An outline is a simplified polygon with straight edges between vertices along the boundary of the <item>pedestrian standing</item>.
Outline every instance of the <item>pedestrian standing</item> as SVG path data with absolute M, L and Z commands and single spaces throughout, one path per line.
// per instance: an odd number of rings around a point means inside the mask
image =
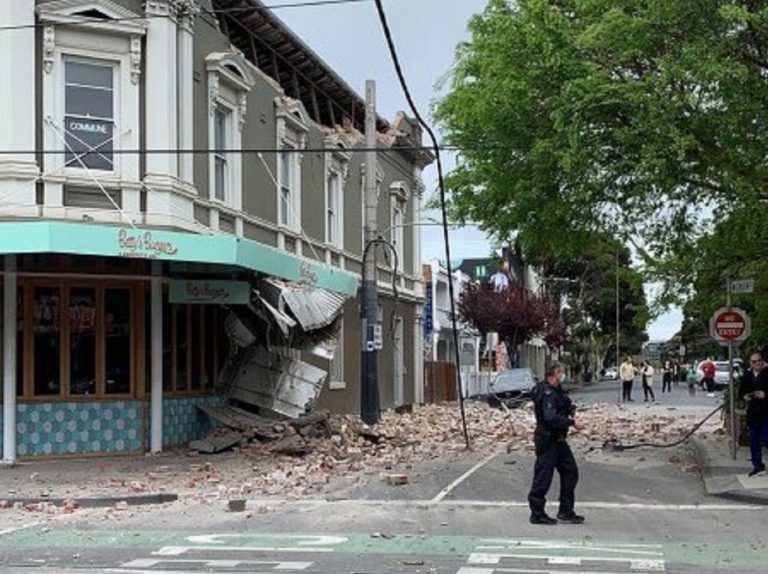
M 747 400 L 747 423 L 750 445 L 752 469 L 748 476 L 764 475 L 766 468 L 762 458 L 762 449 L 764 445 L 768 446 L 768 373 L 762 353 L 756 352 L 751 355 L 750 362 L 750 369 L 742 376 L 739 394 Z
M 697 375 L 696 372 L 695 365 L 691 365 L 686 372 L 688 391 L 689 396 L 695 396 L 696 392 Z
M 702 366 L 703 375 L 702 386 L 706 389 L 708 397 L 714 397 L 715 375 L 716 371 L 716 367 L 713 361 L 712 357 L 708 357 Z
M 676 388 L 680 382 L 685 382 L 685 377 L 683 371 L 683 367 L 677 359 L 673 364 L 673 379 Z
M 621 365 L 619 371 L 620 378 L 622 382 L 622 402 L 632 402 L 632 392 L 633 382 L 635 375 L 635 367 L 630 357 L 627 357 L 625 361 Z
M 552 525 L 561 522 L 573 524 L 582 524 L 585 518 L 575 513 L 575 490 L 578 480 L 578 468 L 572 452 L 567 442 L 567 435 L 571 426 L 580 431 L 584 427 L 574 419 L 575 409 L 570 399 L 561 386 L 564 376 L 564 368 L 555 362 L 546 372 L 546 380 L 536 386 L 534 396 L 536 423 L 534 438 L 536 458 L 532 487 L 528 498 L 531 511 L 530 522 L 534 524 Z M 545 513 L 546 495 L 550 489 L 555 469 L 560 476 L 560 490 L 559 509 L 556 520 Z
M 662 393 L 668 392 L 672 393 L 672 380 L 674 376 L 673 367 L 670 361 L 666 361 L 663 368 L 663 382 Z
M 651 401 L 655 402 L 655 395 L 652 387 L 653 383 L 654 370 L 648 361 L 644 361 L 641 370 L 642 383 L 644 395 L 644 401 L 648 402 L 650 395 Z

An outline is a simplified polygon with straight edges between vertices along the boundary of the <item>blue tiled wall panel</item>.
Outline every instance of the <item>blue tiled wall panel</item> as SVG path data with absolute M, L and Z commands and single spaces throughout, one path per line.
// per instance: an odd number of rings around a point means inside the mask
M 20 404 L 17 411 L 17 453 L 21 457 L 120 452 L 139 452 L 142 447 L 142 433 L 143 405 L 138 401 L 106 401 L 98 402 L 42 403 Z
M 210 418 L 196 407 L 201 404 L 212 405 L 226 404 L 226 398 L 218 396 L 201 397 L 165 398 L 163 402 L 163 446 L 176 446 L 185 444 L 192 440 L 203 438 L 212 428 Z
M 17 412 L 17 452 L 19 457 L 70 455 L 100 453 L 140 452 L 142 448 L 142 439 L 149 436 L 149 404 L 141 401 L 104 401 L 98 402 L 42 403 L 19 404 Z M 207 397 L 183 397 L 175 398 L 163 397 L 163 418 L 164 446 L 177 446 L 205 436 L 212 428 L 210 419 L 196 407 L 201 404 L 218 405 L 226 403 L 226 397 L 211 396 Z M 0 407 L 0 429 L 3 429 L 3 413 Z M 0 431 L 0 453 L 4 434 Z

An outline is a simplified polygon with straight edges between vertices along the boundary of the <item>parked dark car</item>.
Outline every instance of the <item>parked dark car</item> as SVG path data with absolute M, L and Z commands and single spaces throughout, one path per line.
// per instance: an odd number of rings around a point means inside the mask
M 500 372 L 489 384 L 488 404 L 493 407 L 499 407 L 503 404 L 508 408 L 519 406 L 532 399 L 534 389 L 538 381 L 538 379 L 530 368 L 517 368 Z

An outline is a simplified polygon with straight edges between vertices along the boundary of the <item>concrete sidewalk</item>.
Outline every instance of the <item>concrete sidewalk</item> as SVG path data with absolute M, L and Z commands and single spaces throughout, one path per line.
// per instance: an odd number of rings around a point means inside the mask
M 707 494 L 725 499 L 761 505 L 768 505 L 768 476 L 761 476 L 749 477 L 748 474 L 751 469 L 749 449 L 745 447 L 740 447 L 737 452 L 736 461 L 732 459 L 730 440 L 726 434 L 713 433 L 696 435 L 691 439 L 701 471 L 704 484 Z
M 186 452 L 172 451 L 158 455 L 132 455 L 94 458 L 24 461 L 12 466 L 0 466 L 0 508 L 45 504 L 58 507 L 70 500 L 82 508 L 109 507 L 124 502 L 129 506 L 167 503 L 182 498 L 209 498 L 220 494 L 225 485 L 243 483 L 251 465 L 243 465 L 233 453 L 205 456 L 188 456 Z

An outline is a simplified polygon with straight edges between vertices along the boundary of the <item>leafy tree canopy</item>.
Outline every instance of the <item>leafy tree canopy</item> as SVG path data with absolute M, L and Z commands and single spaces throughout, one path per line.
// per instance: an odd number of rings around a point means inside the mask
M 632 238 L 649 253 L 649 261 L 675 287 L 688 287 L 680 278 L 694 272 L 700 238 L 715 230 L 711 241 L 719 241 L 726 231 L 702 224 L 702 214 L 716 214 L 719 221 L 735 221 L 739 213 L 768 211 L 768 8 L 765 0 L 516 0 L 490 0 L 486 10 L 470 22 L 471 39 L 459 47 L 448 94 L 436 105 L 435 114 L 449 143 L 463 148 L 459 165 L 449 179 L 453 217 L 481 222 L 486 230 L 503 238 L 516 232 L 527 257 L 566 260 L 583 253 L 606 233 L 621 239 Z M 766 237 L 762 225 L 743 230 L 743 240 L 750 245 Z

